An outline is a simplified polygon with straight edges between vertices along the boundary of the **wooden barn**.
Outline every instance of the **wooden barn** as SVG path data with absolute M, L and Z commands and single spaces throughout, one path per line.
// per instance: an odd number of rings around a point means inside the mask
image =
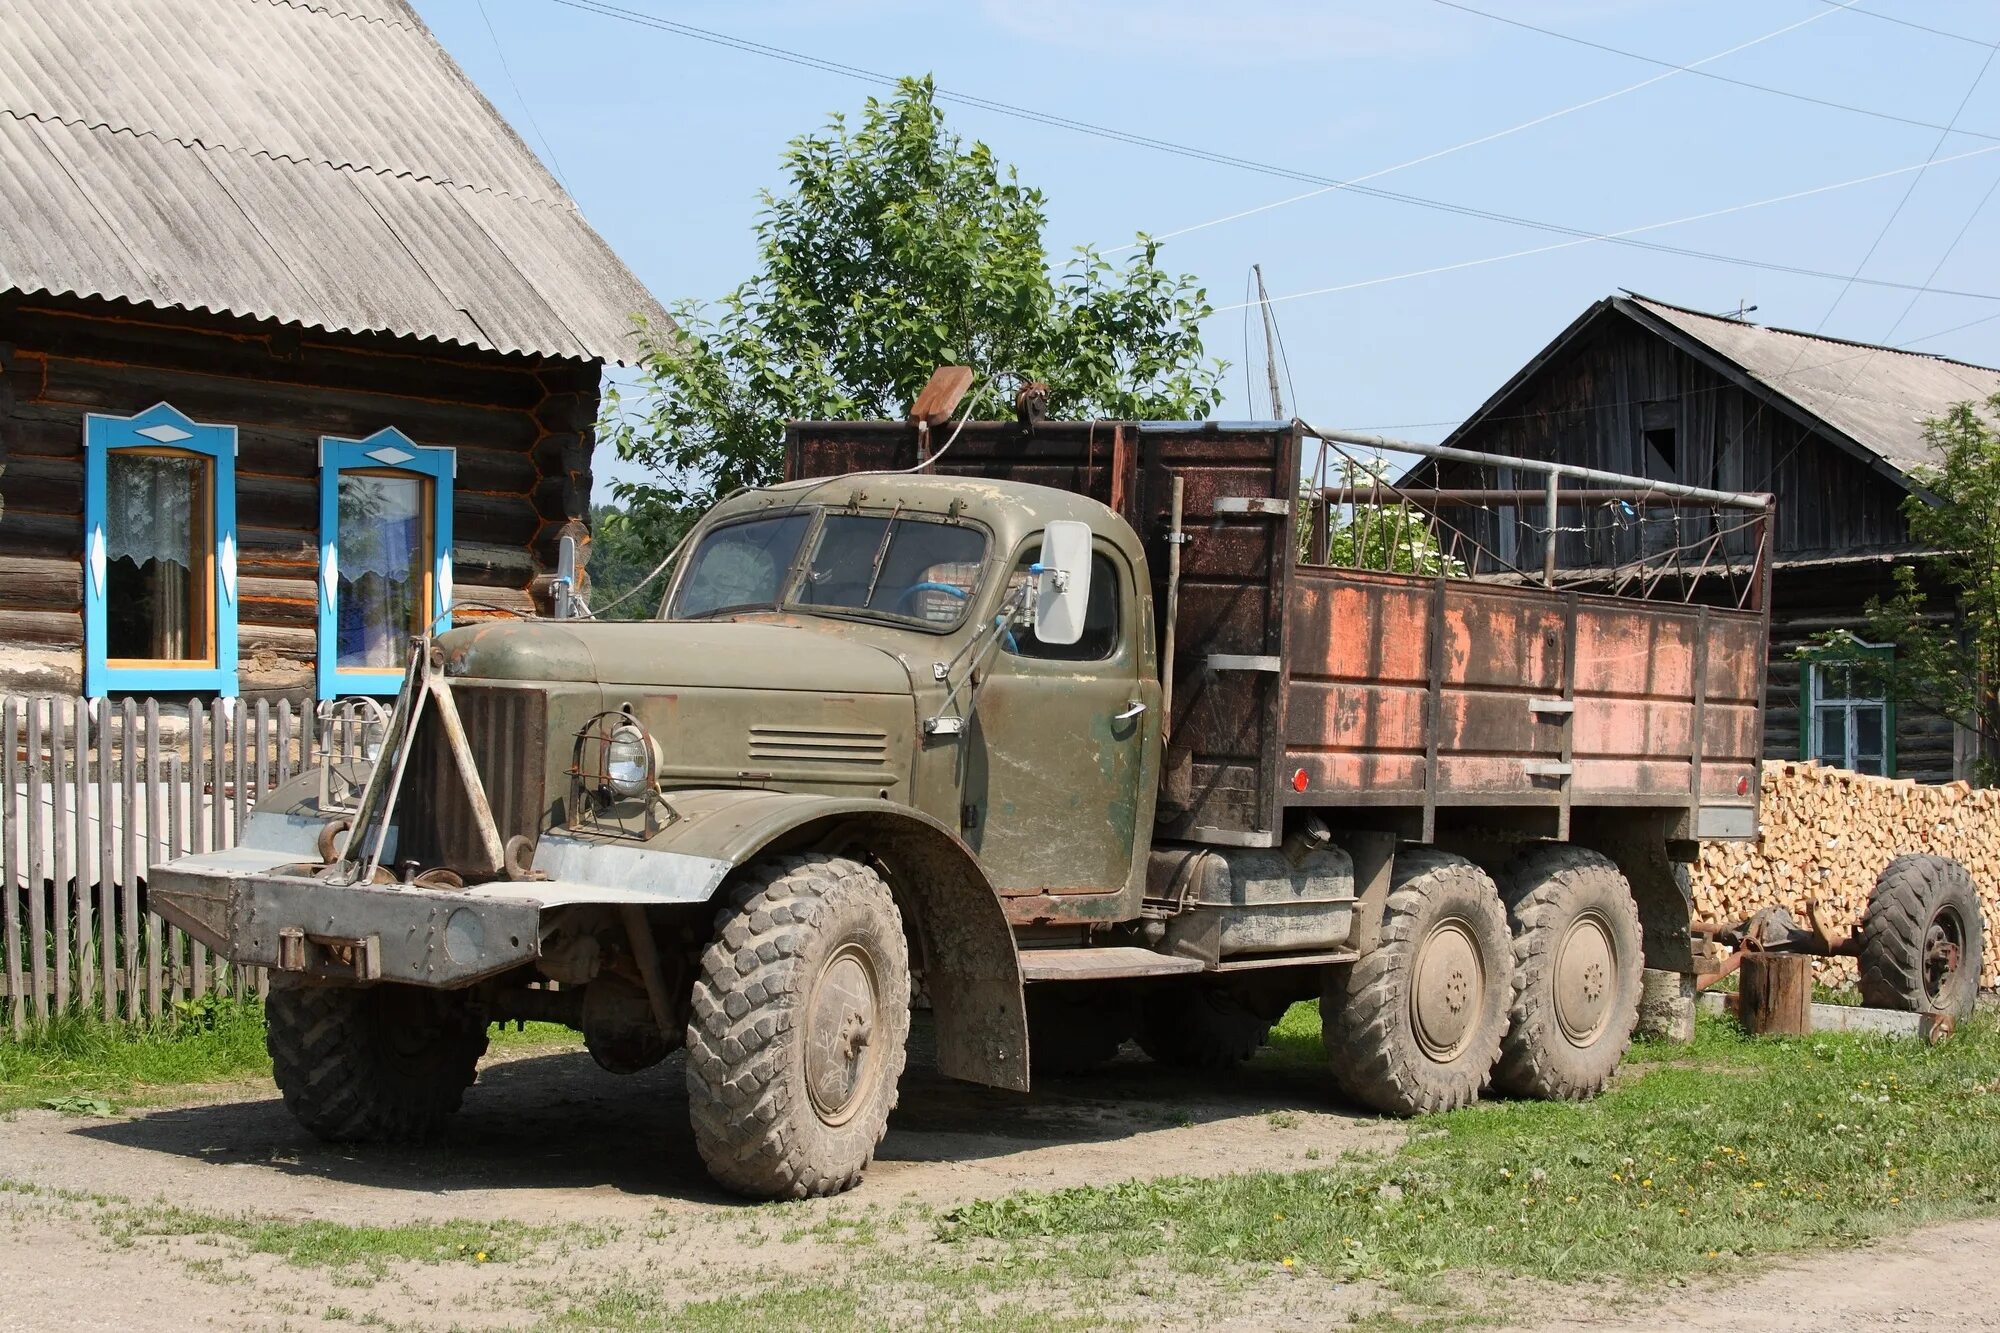
M 665 313 L 583 219 L 574 203 L 401 0 L 94 0 L 91 4 L 0 3 L 0 402 L 0 689 L 77 694 L 345 696 L 394 692 L 410 634 L 464 619 L 526 612 L 542 604 L 560 533 L 587 520 L 601 369 L 633 350 L 634 315 L 664 325 Z
M 1839 341 L 1701 313 L 1630 294 L 1597 301 L 1484 403 L 1444 443 L 1502 455 L 1560 461 L 1712 489 L 1775 494 L 1772 646 L 1765 736 L 1767 758 L 1816 758 L 1835 766 L 1935 782 L 1970 775 L 1972 738 L 1940 716 L 1866 695 L 1833 668 L 1800 663 L 1795 652 L 1825 630 L 1861 630 L 1867 598 L 1888 593 L 1896 564 L 1924 561 L 1902 514 L 1905 497 L 1925 494 L 1919 473 L 1931 459 L 1923 424 L 1961 401 L 1983 402 L 2000 389 L 2000 370 L 1898 349 Z M 1481 541 L 1501 560 L 1540 559 L 1537 509 L 1485 516 Z M 1636 549 L 1611 552 L 1616 562 L 1663 561 L 1669 548 L 1702 549 L 1701 534 L 1677 529 L 1664 513 L 1658 523 L 1625 528 Z M 1587 516 L 1568 511 L 1560 518 L 1565 564 L 1601 560 Z M 1471 482 L 1455 464 L 1417 474 L 1446 486 Z M 1743 531 L 1719 544 L 1745 556 L 1750 534 Z M 1948 597 L 1938 596 L 1938 616 L 1953 615 Z

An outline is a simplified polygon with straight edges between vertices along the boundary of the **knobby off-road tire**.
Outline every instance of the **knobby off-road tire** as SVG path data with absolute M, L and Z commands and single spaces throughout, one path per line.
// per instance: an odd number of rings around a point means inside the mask
M 1274 1022 L 1259 1016 L 1231 994 L 1208 985 L 1188 984 L 1161 987 L 1146 996 L 1142 1003 L 1136 1041 L 1151 1059 L 1173 1067 L 1221 1070 L 1232 1068 L 1253 1056 L 1267 1041 Z
M 1953 859 L 1925 855 L 1899 856 L 1882 872 L 1871 895 L 1861 929 L 1859 968 L 1862 1001 L 1867 1006 L 1965 1017 L 1973 1008 L 1983 956 L 1984 929 L 1977 889 L 1965 867 Z
M 1502 875 L 1501 889 L 1512 933 L 1512 995 L 1508 1029 L 1494 1074 L 1495 1087 L 1511 1095 L 1557 1100 L 1584 1100 L 1602 1092 L 1629 1046 L 1637 1022 L 1643 967 L 1641 926 L 1629 883 L 1613 861 L 1599 853 L 1574 845 L 1554 844 L 1534 847 L 1515 860 Z
M 320 1139 L 335 1142 L 414 1143 L 430 1138 L 459 1107 L 464 1090 L 475 1081 L 478 1062 L 487 1048 L 488 1022 L 463 993 L 389 984 L 361 987 L 309 986 L 275 975 L 266 1005 L 267 1047 L 286 1106 L 298 1121 Z
M 713 940 L 702 955 L 687 1031 L 687 1082 L 695 1142 L 712 1176 L 725 1187 L 755 1198 L 800 1198 L 836 1194 L 858 1183 L 884 1133 L 904 1065 L 910 1018 L 909 957 L 900 917 L 887 885 L 871 868 L 852 859 L 816 854 L 775 858 L 748 867 L 726 893 Z
M 1511 960 L 1505 915 L 1496 886 L 1486 873 L 1464 858 L 1427 847 L 1397 853 L 1378 946 L 1355 964 L 1329 969 L 1322 1001 L 1323 1037 L 1339 1087 L 1353 1100 L 1391 1114 L 1410 1115 L 1454 1109 L 1476 1100 L 1492 1072 L 1507 1023 Z

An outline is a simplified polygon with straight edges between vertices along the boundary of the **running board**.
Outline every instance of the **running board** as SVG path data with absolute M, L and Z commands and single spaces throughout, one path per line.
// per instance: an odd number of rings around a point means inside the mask
M 1018 957 L 1023 982 L 1109 980 L 1199 973 L 1205 969 L 1199 959 L 1159 953 L 1145 948 L 1123 947 L 1034 948 L 1021 950 Z

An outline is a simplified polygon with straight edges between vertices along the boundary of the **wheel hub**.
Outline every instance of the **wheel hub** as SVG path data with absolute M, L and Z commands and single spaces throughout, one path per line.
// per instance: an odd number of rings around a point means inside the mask
M 1607 922 L 1593 911 L 1578 916 L 1565 931 L 1557 947 L 1554 963 L 1554 1006 L 1558 1025 L 1567 1039 L 1578 1047 L 1590 1046 L 1603 1034 L 1611 1017 L 1613 984 L 1618 962 L 1616 945 Z
M 1963 923 L 1955 907 L 1944 907 L 1934 916 L 1926 931 L 1923 960 L 1925 993 L 1931 1008 L 1936 1009 L 1947 999 L 1954 985 L 1962 957 L 1964 933 Z
M 1412 1030 L 1420 1047 L 1433 1059 L 1446 1063 L 1461 1054 L 1476 1031 L 1479 1005 L 1485 986 L 1485 967 L 1475 938 L 1466 923 L 1455 918 L 1439 922 L 1420 943 L 1413 966 L 1410 1003 Z
M 879 1014 L 880 985 L 875 961 L 864 945 L 849 941 L 830 955 L 815 981 L 804 1012 L 804 1051 L 806 1089 L 816 1115 L 828 1126 L 842 1125 L 866 1102 L 880 1063 L 871 1042 Z

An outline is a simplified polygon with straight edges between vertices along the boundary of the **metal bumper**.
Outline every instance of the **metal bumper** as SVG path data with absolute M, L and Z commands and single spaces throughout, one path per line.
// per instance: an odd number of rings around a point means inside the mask
M 402 982 L 440 988 L 461 987 L 533 960 L 539 954 L 540 901 L 481 898 L 464 893 L 399 886 L 339 886 L 300 876 L 274 873 L 273 853 L 246 848 L 187 857 L 152 869 L 148 887 L 149 904 L 159 915 L 233 962 L 333 980 Z

